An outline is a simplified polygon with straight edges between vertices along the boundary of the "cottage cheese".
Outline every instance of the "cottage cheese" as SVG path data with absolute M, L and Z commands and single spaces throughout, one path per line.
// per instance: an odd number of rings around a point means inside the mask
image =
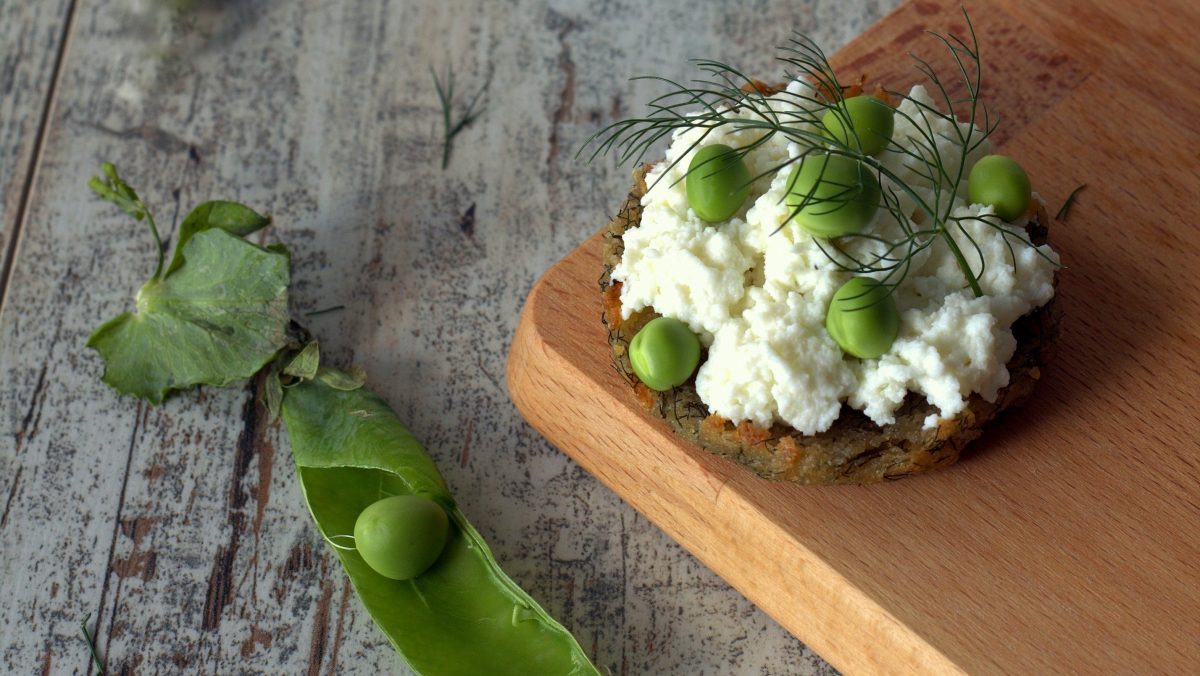
M 751 175 L 767 174 L 753 184 L 750 197 L 729 221 L 713 225 L 700 220 L 688 206 L 683 181 L 693 148 L 705 130 L 691 128 L 675 135 L 665 157 L 648 174 L 640 225 L 624 234 L 624 254 L 612 277 L 620 282 L 623 316 L 648 307 L 689 324 L 709 351 L 696 376 L 696 391 L 712 412 L 735 422 L 748 421 L 763 427 L 781 421 L 808 435 L 828 429 L 838 417 L 843 401 L 882 425 L 894 422 L 894 414 L 909 391 L 919 393 L 940 411 L 925 421 L 927 427 L 961 412 L 972 392 L 992 402 L 1009 379 L 1005 365 L 1017 347 L 1010 327 L 1017 318 L 1051 299 L 1057 254 L 1046 245 L 1036 249 L 1005 239 L 1024 235 L 1025 217 L 1001 227 L 978 218 L 993 213 L 990 206 L 966 203 L 965 194 L 955 196 L 953 214 L 978 248 L 960 231 L 953 234 L 973 270 L 985 269 L 978 282 L 986 295 L 974 297 L 946 243 L 939 241 L 914 256 L 909 274 L 894 295 L 900 314 L 900 334 L 889 351 L 877 359 L 859 360 L 845 355 L 824 329 L 825 313 L 834 292 L 850 277 L 820 249 L 815 239 L 789 220 L 784 198 L 788 168 L 769 174 L 770 170 L 802 150 L 778 134 L 746 157 Z M 953 122 L 924 113 L 908 99 L 899 106 L 893 139 L 902 144 L 924 143 L 927 136 L 937 139 L 942 158 L 956 157 Z M 932 204 L 933 184 L 906 163 L 904 154 L 885 150 L 877 158 Z M 901 225 L 882 207 L 866 230 L 893 241 L 903 239 Z M 702 141 L 739 147 L 755 140 L 757 133 L 716 128 Z M 847 250 L 862 256 L 878 245 L 861 238 L 849 238 Z M 772 105 L 782 111 L 794 111 L 794 97 L 775 96 Z M 986 141 L 968 157 L 964 173 L 989 150 Z M 909 93 L 912 99 L 934 105 L 920 85 Z M 916 201 L 900 193 L 901 209 L 916 214 Z M 792 82 L 787 92 L 810 93 L 807 83 Z

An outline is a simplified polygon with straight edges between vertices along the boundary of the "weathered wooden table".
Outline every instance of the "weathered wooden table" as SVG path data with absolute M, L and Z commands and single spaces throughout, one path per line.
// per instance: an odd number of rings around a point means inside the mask
M 713 55 L 765 75 L 776 73 L 771 46 L 802 29 L 833 50 L 886 12 L 895 1 L 738 3 L 538 2 L 297 2 L 50 0 L 0 3 L 0 245 L 3 291 L 0 330 L 0 670 L 8 673 L 94 672 L 79 624 L 90 613 L 110 670 L 153 672 L 373 673 L 405 670 L 362 609 L 308 519 L 282 432 L 256 408 L 254 387 L 186 393 L 154 408 L 118 396 L 100 382 L 101 362 L 83 343 L 98 323 L 132 306 L 131 294 L 152 271 L 152 244 L 143 227 L 90 196 L 84 185 L 102 160 L 114 161 L 172 233 L 182 213 L 203 199 L 238 199 L 275 215 L 268 238 L 285 242 L 293 252 L 295 313 L 341 304 L 346 309 L 307 320 L 337 361 L 358 363 L 428 446 L 458 497 L 509 572 L 573 632 L 608 673 L 826 673 L 828 666 L 530 429 L 514 410 L 502 383 L 505 354 L 526 292 L 541 272 L 604 223 L 627 187 L 628 172 L 606 159 L 589 165 L 574 158 L 580 143 L 601 125 L 638 109 L 653 88 L 626 80 L 633 74 L 686 75 L 685 57 Z M 430 72 L 454 65 L 465 94 L 494 73 L 485 114 L 459 137 L 448 169 L 441 169 L 441 113 Z

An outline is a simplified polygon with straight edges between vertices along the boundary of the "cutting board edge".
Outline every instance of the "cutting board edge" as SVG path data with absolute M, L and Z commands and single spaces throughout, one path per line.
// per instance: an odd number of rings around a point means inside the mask
M 751 502 L 732 487 L 684 481 L 668 472 L 655 472 L 679 461 L 696 464 L 684 449 L 686 444 L 644 413 L 626 411 L 630 407 L 592 379 L 543 335 L 538 316 L 553 311 L 553 293 L 558 280 L 568 275 L 573 258 L 590 256 L 588 247 L 599 248 L 602 230 L 549 269 L 534 285 L 525 302 L 510 349 L 506 370 L 507 386 L 516 408 L 532 427 L 766 613 L 843 673 L 895 672 L 933 674 L 963 674 L 964 670 L 863 592 L 774 521 L 759 513 Z M 739 549 L 752 559 L 772 551 L 763 564 L 784 571 L 803 571 L 792 576 L 792 584 L 769 588 L 753 578 L 760 567 L 720 556 L 724 550 L 707 548 L 703 540 L 734 536 L 745 544 Z M 579 395 L 570 382 L 596 384 L 595 391 L 605 395 L 610 408 L 623 413 L 615 418 L 603 417 L 608 424 L 597 430 L 600 416 L 583 416 L 566 424 L 555 408 Z M 582 440 L 607 432 L 614 443 L 635 441 L 644 459 L 659 459 L 653 465 L 638 463 L 618 469 L 610 466 Z M 621 490 L 620 475 L 640 475 L 666 492 Z M 690 504 L 691 520 L 663 510 L 679 504 Z M 596 317 L 600 317 L 600 297 L 596 292 Z M 712 463 L 729 463 L 723 459 L 711 456 Z M 710 475 L 701 462 L 698 471 Z M 663 476 L 673 476 L 677 480 L 663 481 Z

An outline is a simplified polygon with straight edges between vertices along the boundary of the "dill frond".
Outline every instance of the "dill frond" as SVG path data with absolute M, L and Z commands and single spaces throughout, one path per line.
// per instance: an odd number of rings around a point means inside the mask
M 953 216 L 955 198 L 966 190 L 968 158 L 985 143 L 1001 121 L 981 101 L 985 70 L 973 24 L 965 9 L 967 37 L 928 33 L 948 51 L 967 94 L 952 96 L 952 82 L 943 79 L 928 61 L 910 53 L 916 69 L 928 83 L 934 105 L 903 92 L 884 90 L 896 102 L 896 121 L 904 120 L 918 133 L 904 144 L 892 138 L 884 148 L 903 157 L 903 166 L 929 184 L 914 187 L 876 157 L 865 154 L 845 103 L 849 86 L 842 84 L 823 50 L 808 35 L 796 34 L 781 48 L 778 56 L 787 79 L 807 82 L 811 88 L 765 94 L 756 81 L 729 64 L 709 59 L 692 60 L 701 76 L 685 82 L 652 76 L 633 78 L 666 84 L 668 91 L 648 102 L 649 114 L 613 122 L 590 137 L 576 154 L 591 161 L 603 154 L 615 155 L 619 163 L 641 163 L 658 143 L 688 129 L 703 131 L 658 177 L 662 178 L 716 129 L 755 132 L 754 140 L 734 150 L 741 158 L 778 134 L 802 148 L 801 153 L 751 178 L 751 182 L 776 173 L 813 154 L 843 155 L 857 160 L 875 174 L 881 186 L 881 204 L 899 224 L 904 238 L 892 241 L 865 232 L 826 240 L 813 237 L 819 248 L 834 264 L 851 273 L 874 275 L 893 291 L 909 273 L 915 256 L 934 245 L 948 246 L 962 273 L 965 283 L 977 297 L 984 294 L 978 280 L 984 272 L 984 256 L 979 256 L 979 269 L 974 269 L 960 247 L 960 240 L 979 253 L 979 245 L 963 225 L 965 219 Z M 809 205 L 828 201 L 832 210 L 854 196 L 850 186 L 845 190 L 823 199 L 810 194 L 791 210 L 788 221 Z M 1035 247 L 1032 242 L 997 219 L 975 217 L 1002 231 L 1011 253 L 1013 244 Z M 841 119 L 849 137 L 838 139 L 824 133 L 822 119 L 830 111 Z M 874 242 L 868 254 L 852 255 L 842 241 L 857 238 Z M 914 213 L 902 208 L 902 196 L 916 205 Z M 953 130 L 948 133 L 934 131 L 943 126 Z
M 452 66 L 447 66 L 445 83 L 440 79 L 436 71 L 430 68 L 443 114 L 443 141 L 442 170 L 447 168 L 454 138 L 485 111 L 486 101 L 483 97 L 489 88 L 493 73 L 489 73 L 484 83 L 469 100 L 458 121 L 453 120 L 455 74 Z

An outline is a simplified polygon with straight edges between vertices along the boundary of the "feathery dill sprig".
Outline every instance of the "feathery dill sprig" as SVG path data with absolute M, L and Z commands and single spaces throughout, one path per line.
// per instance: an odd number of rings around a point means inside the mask
M 616 121 L 594 134 L 580 149 L 580 155 L 591 145 L 590 161 L 602 154 L 614 154 L 620 163 L 641 163 L 658 142 L 686 130 L 703 130 L 657 179 L 661 180 L 716 129 L 753 132 L 753 140 L 733 150 L 741 158 L 779 134 L 800 147 L 801 153 L 751 178 L 751 183 L 811 157 L 842 155 L 854 159 L 879 179 L 882 206 L 895 218 L 904 236 L 895 241 L 867 232 L 828 239 L 813 237 L 820 250 L 836 265 L 850 273 L 875 275 L 891 292 L 904 280 L 918 254 L 941 241 L 950 249 L 968 286 L 976 296 L 984 295 L 979 281 L 987 262 L 965 223 L 976 220 L 1000 231 L 1015 264 L 1014 242 L 1037 249 L 1024 232 L 1007 226 L 998 215 L 953 216 L 955 198 L 965 191 L 969 158 L 980 149 L 1000 123 L 981 100 L 984 70 L 974 26 L 964 9 L 968 37 L 928 33 L 948 50 L 966 93 L 958 97 L 928 61 L 914 54 L 908 54 L 933 91 L 932 103 L 902 92 L 879 89 L 876 95 L 898 103 L 893 113 L 916 131 L 915 139 L 889 139 L 884 148 L 902 157 L 902 166 L 926 183 L 915 187 L 877 157 L 863 153 L 859 132 L 851 122 L 847 99 L 862 92 L 861 83 L 847 86 L 839 79 L 817 42 L 798 33 L 784 45 L 778 58 L 784 65 L 786 79 L 806 82 L 812 86 L 775 91 L 724 62 L 708 59 L 692 60 L 703 75 L 685 83 L 652 75 L 633 79 L 663 82 L 671 89 L 650 101 L 648 115 Z M 806 207 L 826 202 L 831 212 L 858 196 L 859 185 L 834 185 L 845 189 L 818 198 L 815 188 L 790 210 L 788 221 Z M 826 133 L 823 118 L 830 112 L 840 120 L 844 135 Z M 974 270 L 959 245 L 960 238 L 978 253 L 979 268 Z M 853 253 L 849 240 L 867 240 L 866 252 Z M 833 181 L 825 178 L 825 161 L 817 183 Z M 905 200 L 916 206 L 906 209 Z
M 483 113 L 486 105 L 486 100 L 480 101 L 489 89 L 493 73 L 490 71 L 483 84 L 468 101 L 460 117 L 456 121 L 452 117 L 455 93 L 455 75 L 452 65 L 448 65 L 444 83 L 432 66 L 430 70 L 443 114 L 442 169 L 445 170 L 448 166 L 454 138 Z
M 98 676 L 104 676 L 107 672 L 105 661 L 101 659 L 96 645 L 95 634 L 90 631 L 88 626 L 91 616 L 90 612 L 80 621 L 80 627 L 82 635 L 89 649 L 93 661 L 97 669 Z

